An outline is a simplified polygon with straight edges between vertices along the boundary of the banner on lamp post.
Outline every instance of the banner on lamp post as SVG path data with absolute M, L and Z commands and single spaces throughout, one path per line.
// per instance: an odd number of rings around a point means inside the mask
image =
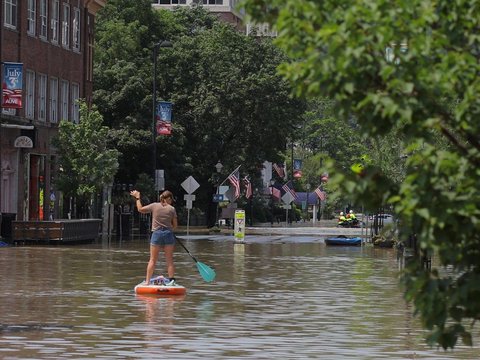
M 5 62 L 3 65 L 2 92 L 2 108 L 13 109 L 22 108 L 23 67 L 23 63 L 16 63 Z
M 156 111 L 155 110 L 156 129 L 157 135 L 170 135 L 172 131 L 172 102 L 159 101 L 161 102 L 157 102 Z
M 296 178 L 301 178 L 302 176 L 302 160 L 300 159 L 294 159 L 293 162 L 293 177 Z

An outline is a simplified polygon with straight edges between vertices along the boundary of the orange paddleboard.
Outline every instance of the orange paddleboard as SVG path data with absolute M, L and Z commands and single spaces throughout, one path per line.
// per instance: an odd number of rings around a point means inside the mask
M 186 288 L 182 286 L 177 284 L 170 286 L 153 284 L 149 284 L 139 283 L 135 288 L 135 293 L 143 295 L 186 295 Z

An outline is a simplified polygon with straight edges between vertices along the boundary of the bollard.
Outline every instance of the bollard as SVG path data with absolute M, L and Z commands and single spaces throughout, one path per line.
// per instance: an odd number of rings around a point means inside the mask
M 245 211 L 243 210 L 236 210 L 235 213 L 234 233 L 235 241 L 242 242 L 246 241 L 245 240 Z

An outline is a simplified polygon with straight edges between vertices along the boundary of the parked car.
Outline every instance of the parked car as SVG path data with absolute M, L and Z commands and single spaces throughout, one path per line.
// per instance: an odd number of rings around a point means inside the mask
M 379 221 L 383 221 L 384 224 L 391 223 L 394 221 L 393 217 L 391 214 L 379 213 L 381 214 L 370 215 L 368 220 L 373 222 L 375 220 L 375 216 L 378 220 Z

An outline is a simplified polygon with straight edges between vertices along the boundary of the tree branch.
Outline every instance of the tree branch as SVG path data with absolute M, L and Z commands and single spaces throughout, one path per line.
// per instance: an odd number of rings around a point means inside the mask
M 440 124 L 440 128 L 442 133 L 453 145 L 459 149 L 462 154 L 466 157 L 468 161 L 477 166 L 480 166 L 480 160 L 471 156 L 469 153 L 468 148 L 458 141 L 458 140 L 454 135 L 444 124 Z

